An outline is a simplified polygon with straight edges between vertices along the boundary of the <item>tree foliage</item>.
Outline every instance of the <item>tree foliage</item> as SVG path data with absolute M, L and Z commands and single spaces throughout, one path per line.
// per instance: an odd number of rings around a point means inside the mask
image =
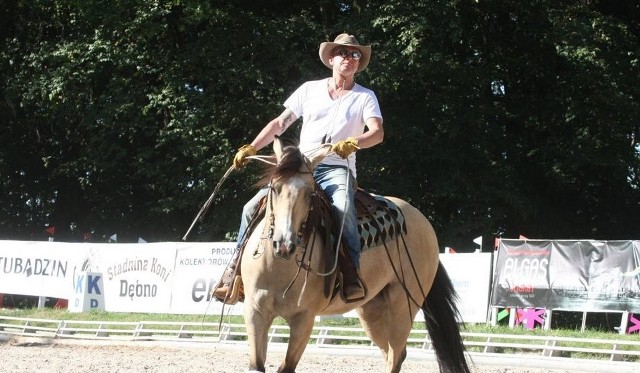
M 637 238 L 637 217 L 640 210 L 640 174 L 638 138 L 640 131 L 640 6 L 634 1 L 469 0 L 445 1 L 279 1 L 115 0 L 93 1 L 49 0 L 17 1 L 6 3 L 0 11 L 1 122 L 0 143 L 0 238 L 42 239 L 46 228 L 56 226 L 56 240 L 103 240 L 115 232 L 124 240 L 178 240 L 231 162 L 234 149 L 251 140 L 268 120 L 280 113 L 283 100 L 303 81 L 329 75 L 317 57 L 318 44 L 346 30 L 373 47 L 373 61 L 357 81 L 377 91 L 385 122 L 385 143 L 359 155 L 359 184 L 368 190 L 405 198 L 422 210 L 434 223 L 442 245 L 469 247 L 472 238 L 482 235 L 487 245 L 498 232 L 508 237 L 626 239 Z M 210 214 L 193 237 L 199 240 L 219 240 L 236 230 L 242 204 L 251 196 L 256 164 L 227 179 Z

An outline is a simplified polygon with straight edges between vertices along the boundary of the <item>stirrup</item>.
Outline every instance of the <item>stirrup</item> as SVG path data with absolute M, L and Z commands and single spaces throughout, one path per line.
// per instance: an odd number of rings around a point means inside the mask
M 240 302 L 244 301 L 244 290 L 242 278 L 240 275 L 236 275 L 230 287 L 230 289 L 224 297 L 220 297 L 214 294 L 217 288 L 212 290 L 212 296 L 217 300 L 224 303 L 229 305 L 233 305 L 240 301 Z
M 343 268 L 341 273 L 339 294 L 343 302 L 347 304 L 357 302 L 362 300 L 366 298 L 367 291 L 365 286 L 360 277 L 357 269 L 353 267 Z M 346 289 L 350 287 L 356 287 L 352 293 L 351 297 L 347 297 L 347 293 Z M 353 294 L 355 292 L 359 294 Z
M 357 302 L 362 300 L 366 298 L 366 289 L 362 283 L 363 282 L 359 281 L 359 284 L 344 284 L 341 292 L 341 297 L 344 302 L 348 304 L 349 303 Z M 350 297 L 347 297 L 346 290 L 347 288 L 352 286 L 357 288 L 359 289 L 354 291 L 356 292 L 361 291 L 361 294 L 355 294 Z

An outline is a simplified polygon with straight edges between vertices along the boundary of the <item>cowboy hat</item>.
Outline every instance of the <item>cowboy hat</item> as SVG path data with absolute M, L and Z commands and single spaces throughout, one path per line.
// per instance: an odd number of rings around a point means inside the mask
M 329 61 L 332 56 L 332 52 L 336 47 L 343 46 L 353 47 L 358 49 L 362 55 L 360 59 L 358 68 L 356 72 L 360 72 L 366 68 L 369 62 L 371 54 L 371 45 L 364 46 L 359 43 L 353 35 L 344 33 L 337 36 L 333 42 L 323 42 L 320 44 L 319 53 L 320 58 L 324 65 L 331 69 L 333 68 Z

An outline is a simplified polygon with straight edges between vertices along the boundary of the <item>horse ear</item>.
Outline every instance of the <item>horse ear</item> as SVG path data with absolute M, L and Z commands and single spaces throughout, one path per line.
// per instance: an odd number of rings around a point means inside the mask
M 309 158 L 306 158 L 308 164 L 310 169 L 313 170 L 331 151 L 331 144 L 325 144 L 323 147 L 311 154 Z
M 274 152 L 276 156 L 277 163 L 280 163 L 281 160 L 283 155 L 283 146 L 282 141 L 281 141 L 279 136 L 275 136 L 274 140 L 273 145 Z

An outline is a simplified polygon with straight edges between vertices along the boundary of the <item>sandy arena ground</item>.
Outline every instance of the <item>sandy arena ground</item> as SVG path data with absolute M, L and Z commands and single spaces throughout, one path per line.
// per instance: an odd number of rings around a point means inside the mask
M 56 340 L 41 338 L 25 338 L 0 335 L 0 372 L 72 372 L 76 373 L 153 372 L 221 372 L 245 372 L 249 355 L 246 346 L 239 344 L 173 342 L 129 342 Z M 640 364 L 630 363 L 619 364 L 614 362 L 587 362 L 571 359 L 543 359 L 536 357 L 506 355 L 502 356 L 473 355 L 472 373 L 539 373 L 548 372 L 559 373 L 614 372 L 619 373 L 640 371 Z M 339 348 L 309 347 L 298 367 L 298 373 L 325 372 L 342 372 L 357 373 L 384 372 L 384 364 L 378 351 L 374 349 L 345 347 Z M 403 372 L 439 372 L 432 353 L 411 349 L 403 367 Z M 284 354 L 284 347 L 280 346 L 270 347 L 267 362 L 267 372 L 275 372 Z

